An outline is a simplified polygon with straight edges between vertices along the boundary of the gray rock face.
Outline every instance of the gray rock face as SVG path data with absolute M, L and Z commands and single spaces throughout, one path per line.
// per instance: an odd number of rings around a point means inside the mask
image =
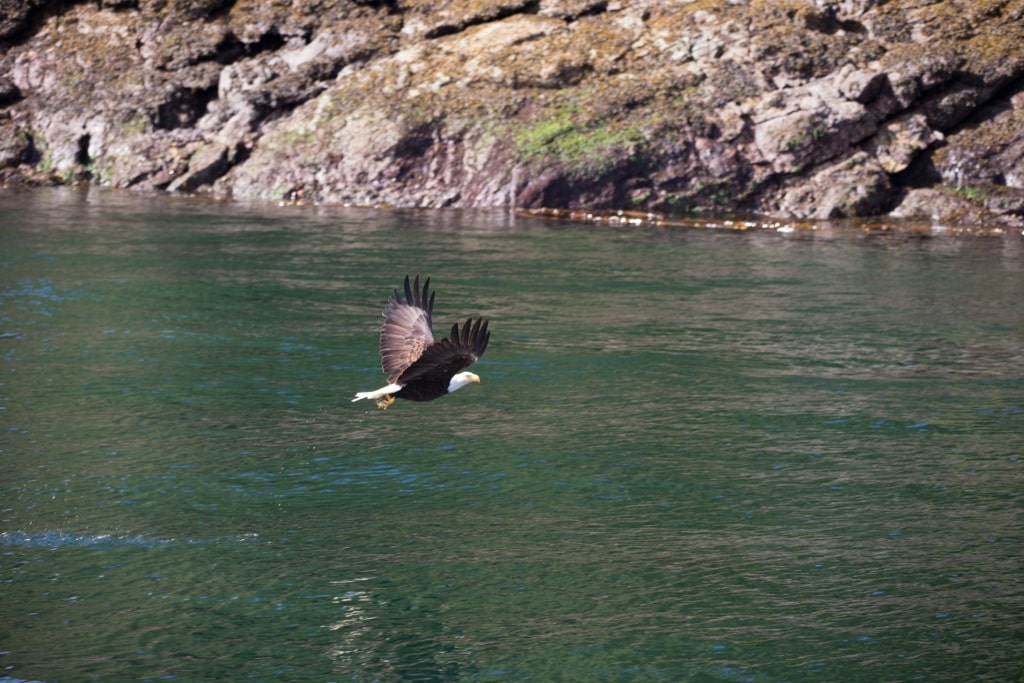
M 91 182 L 115 186 L 250 198 L 400 206 L 550 206 L 662 210 L 741 209 L 807 219 L 886 214 L 948 219 L 951 215 L 1015 226 L 1024 216 L 1024 0 L 979 3 L 960 0 L 799 0 L 783 3 L 628 0 L 428 0 L 291 2 L 287 0 L 109 0 L 82 2 L 0 0 L 0 177 L 9 182 Z

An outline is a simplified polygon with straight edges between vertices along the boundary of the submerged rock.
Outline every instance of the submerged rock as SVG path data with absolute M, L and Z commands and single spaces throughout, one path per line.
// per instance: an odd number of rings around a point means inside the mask
M 1 2 L 0 176 L 13 183 L 43 178 L 176 192 L 208 192 L 219 196 L 401 206 L 593 207 L 682 212 L 699 209 L 752 210 L 808 219 L 876 215 L 892 211 L 947 220 L 949 201 L 968 202 L 970 220 L 1017 223 L 1024 212 L 1024 0 L 972 4 L 961 0 L 752 3 L 706 0 L 668 4 L 645 0 L 445 0 L 283 2 L 279 0 L 134 0 Z

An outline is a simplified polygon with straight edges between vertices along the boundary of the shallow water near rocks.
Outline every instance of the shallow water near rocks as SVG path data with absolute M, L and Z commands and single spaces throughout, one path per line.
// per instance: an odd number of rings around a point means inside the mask
M 231 205 L 66 189 L 0 193 L 0 423 L 0 680 L 495 681 L 1007 681 L 1022 675 L 1021 501 L 1024 436 L 1024 249 L 1019 236 L 969 237 L 713 231 L 542 223 L 491 211 L 454 213 Z M 407 272 L 433 277 L 437 332 L 472 314 L 490 318 L 493 341 L 476 370 L 483 381 L 432 404 L 398 402 L 386 411 L 349 400 L 354 392 L 383 386 L 376 348 L 382 305 Z

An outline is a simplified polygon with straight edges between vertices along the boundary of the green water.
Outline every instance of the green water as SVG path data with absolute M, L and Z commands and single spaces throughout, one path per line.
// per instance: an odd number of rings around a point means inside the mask
M 0 681 L 1019 681 L 1024 673 L 1024 576 L 1020 495 L 1024 479 L 1024 243 L 1020 236 L 911 238 L 836 231 L 811 234 L 638 229 L 542 223 L 497 213 L 430 213 L 235 205 L 68 190 L 0 191 Z M 438 328 L 474 314 L 489 317 L 494 336 L 476 371 L 483 381 L 432 404 L 397 403 L 386 412 L 349 397 L 385 384 L 375 348 L 385 298 L 406 272 L 433 277 Z

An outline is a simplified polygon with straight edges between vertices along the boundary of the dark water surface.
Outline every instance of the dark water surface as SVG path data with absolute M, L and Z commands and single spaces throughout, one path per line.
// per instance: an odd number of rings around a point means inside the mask
M 1020 236 L 911 238 L 900 235 L 735 233 L 539 223 L 496 213 L 429 213 L 232 205 L 64 190 L 0 193 L 0 681 L 1019 681 L 1024 673 L 1024 571 L 1020 496 L 1024 480 L 1024 245 Z M 438 328 L 473 314 L 491 318 L 493 342 L 477 370 L 484 382 L 427 405 L 398 402 L 386 412 L 348 398 L 384 384 L 375 349 L 385 296 L 409 271 L 434 277 Z

